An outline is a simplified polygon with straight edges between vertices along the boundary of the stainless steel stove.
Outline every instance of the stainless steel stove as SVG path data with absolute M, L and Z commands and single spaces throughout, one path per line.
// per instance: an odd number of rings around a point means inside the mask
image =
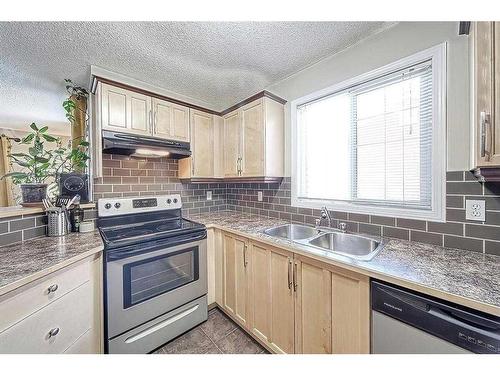
M 182 204 L 180 195 L 166 195 L 153 197 L 118 198 L 102 199 L 98 200 L 98 227 L 105 245 L 104 279 L 105 283 L 104 291 L 106 351 L 110 353 L 148 353 L 207 319 L 207 282 L 206 229 L 204 225 L 182 218 L 181 210 Z

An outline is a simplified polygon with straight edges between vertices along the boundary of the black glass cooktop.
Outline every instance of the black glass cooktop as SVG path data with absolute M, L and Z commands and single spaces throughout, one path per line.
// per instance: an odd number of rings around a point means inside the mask
M 176 219 L 159 220 L 133 224 L 112 226 L 101 228 L 101 233 L 105 242 L 108 243 L 129 242 L 139 242 L 158 239 L 177 235 L 190 232 L 194 230 L 204 229 L 204 225 L 181 218 L 174 218 Z

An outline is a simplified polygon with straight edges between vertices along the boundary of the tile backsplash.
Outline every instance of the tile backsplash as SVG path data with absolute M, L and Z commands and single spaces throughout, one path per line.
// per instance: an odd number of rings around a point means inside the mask
M 371 215 L 340 212 L 332 212 L 333 221 L 332 226 L 336 226 L 339 221 L 345 222 L 349 231 L 421 242 L 485 253 L 500 255 L 500 184 L 480 184 L 469 171 L 447 172 L 446 216 L 447 220 L 443 223 Z M 284 178 L 281 184 L 264 184 L 246 183 L 228 184 L 226 200 L 229 209 L 269 216 L 300 223 L 315 224 L 315 219 L 320 217 L 320 211 L 315 209 L 291 207 L 291 189 L 290 178 Z M 486 201 L 486 222 L 469 221 L 465 219 L 465 199 L 480 199 Z M 258 191 L 263 191 L 263 201 L 259 202 L 257 198 Z
M 318 209 L 291 207 L 291 178 L 284 178 L 281 183 L 181 183 L 178 177 L 178 161 L 166 158 L 154 159 L 139 159 L 116 155 L 103 155 L 103 177 L 94 180 L 94 200 L 105 197 L 150 196 L 161 194 L 180 194 L 183 199 L 183 215 L 224 210 L 234 210 L 278 218 L 298 223 L 314 224 L 320 213 Z M 332 212 L 334 227 L 340 221 L 345 222 L 349 231 L 402 239 L 433 244 L 485 253 L 500 255 L 500 184 L 480 184 L 469 171 L 447 172 L 446 222 L 441 223 L 381 216 L 340 212 Z M 45 235 L 45 223 L 44 215 L 38 214 L 5 219 L 0 222 L 0 246 Z M 486 222 L 469 221 L 465 219 L 465 199 L 481 199 L 486 201 Z M 87 210 L 86 219 L 96 218 L 96 210 Z M 258 201 L 258 191 L 263 191 L 263 201 Z M 212 200 L 206 200 L 207 191 L 212 191 Z

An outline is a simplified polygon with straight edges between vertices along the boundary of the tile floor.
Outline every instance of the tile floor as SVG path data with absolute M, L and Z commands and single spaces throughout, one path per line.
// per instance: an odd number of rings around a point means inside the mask
M 156 350 L 153 354 L 263 354 L 268 352 L 260 345 L 226 316 L 222 311 L 216 308 L 209 311 L 208 320 L 200 325 L 171 341 L 162 347 Z

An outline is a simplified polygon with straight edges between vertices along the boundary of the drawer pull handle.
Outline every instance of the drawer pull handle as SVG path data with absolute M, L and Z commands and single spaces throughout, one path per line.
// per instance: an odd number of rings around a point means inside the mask
M 57 327 L 52 329 L 51 329 L 48 334 L 48 337 L 49 339 L 56 336 L 59 332 L 60 330 L 61 329 Z
M 48 290 L 48 294 L 53 293 L 56 291 L 57 291 L 58 287 L 58 285 L 56 284 L 52 284 L 54 285 L 49 286 L 47 290 Z

